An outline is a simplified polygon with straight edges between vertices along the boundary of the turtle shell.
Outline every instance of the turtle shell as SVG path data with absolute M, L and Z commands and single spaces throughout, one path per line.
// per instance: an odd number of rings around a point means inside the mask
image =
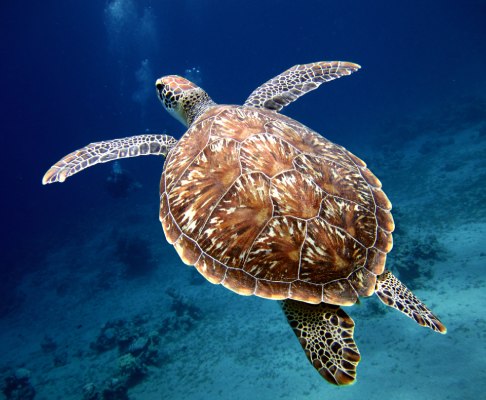
M 186 264 L 192 265 L 212 283 L 220 284 L 242 295 L 255 295 L 272 299 L 293 299 L 309 303 L 354 304 L 359 296 L 369 296 L 374 292 L 376 276 L 383 272 L 387 253 L 391 250 L 394 224 L 390 211 L 392 205 L 381 189 L 381 183 L 366 167 L 365 163 L 342 147 L 332 143 L 295 120 L 266 109 L 232 106 L 214 106 L 194 122 L 167 158 L 160 184 L 160 218 L 166 236 Z

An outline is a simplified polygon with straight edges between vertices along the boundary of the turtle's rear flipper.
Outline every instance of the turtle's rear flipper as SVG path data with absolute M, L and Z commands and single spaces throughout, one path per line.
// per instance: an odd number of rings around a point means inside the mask
M 445 334 L 447 329 L 436 316 L 401 282 L 389 271 L 386 269 L 384 273 L 377 277 L 376 288 L 376 293 L 383 303 L 400 311 L 416 321 L 420 325 L 428 327 L 438 332 Z
M 44 176 L 42 181 L 43 185 L 56 182 L 64 182 L 66 178 L 96 164 L 112 161 L 123 158 L 135 157 L 145 155 L 161 155 L 166 156 L 169 151 L 177 142 L 176 138 L 166 135 L 147 134 L 93 143 L 71 153 L 64 157 L 49 169 Z
M 354 382 L 356 378 L 356 367 L 360 360 L 360 355 L 353 338 L 354 322 L 340 307 L 323 303 L 316 305 L 308 304 L 288 299 L 282 302 L 282 307 L 290 325 L 298 338 L 310 362 L 326 380 L 335 385 L 348 385 Z

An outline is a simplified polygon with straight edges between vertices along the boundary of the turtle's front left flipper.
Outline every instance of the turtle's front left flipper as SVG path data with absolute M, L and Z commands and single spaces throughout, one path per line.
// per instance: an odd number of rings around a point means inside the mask
M 376 293 L 383 303 L 396 309 L 413 319 L 420 325 L 431 328 L 433 330 L 445 334 L 447 330 L 440 320 L 429 310 L 427 306 L 423 303 L 401 282 L 389 271 L 385 269 L 384 273 L 377 277 L 376 286 Z
M 350 62 L 336 61 L 324 62 L 319 62 L 301 65 L 296 65 L 270 80 L 254 90 L 244 104 L 246 106 L 250 106 L 279 111 L 286 106 L 308 92 L 317 89 L 321 84 L 350 74 L 358 70 L 360 66 Z
M 64 157 L 49 169 L 45 174 L 42 181 L 43 185 L 56 182 L 63 182 L 69 177 L 87 168 L 99 163 L 103 163 L 123 158 L 135 157 L 145 155 L 161 155 L 166 156 L 170 150 L 178 141 L 174 138 L 167 135 L 145 134 L 125 138 L 93 143 L 71 153 Z
M 336 385 L 350 385 L 356 380 L 356 368 L 360 360 L 360 354 L 353 338 L 354 328 L 354 322 L 340 307 L 323 303 L 315 305 L 288 299 L 282 302 L 282 307 L 290 325 L 298 338 L 309 360 L 319 373 L 329 382 Z

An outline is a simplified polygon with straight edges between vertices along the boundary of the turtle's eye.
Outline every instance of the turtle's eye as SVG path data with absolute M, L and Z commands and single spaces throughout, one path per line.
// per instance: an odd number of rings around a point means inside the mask
M 160 91 L 163 89 L 164 85 L 162 83 L 158 82 L 157 84 L 156 82 L 156 88 L 159 92 Z

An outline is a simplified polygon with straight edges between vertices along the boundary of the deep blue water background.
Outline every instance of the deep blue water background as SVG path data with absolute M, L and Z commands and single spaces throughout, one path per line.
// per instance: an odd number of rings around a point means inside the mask
M 201 71 L 202 85 L 218 103 L 241 103 L 255 87 L 294 64 L 325 60 L 347 60 L 361 64 L 363 69 L 353 76 L 325 86 L 284 110 L 290 115 L 355 151 L 360 148 L 360 142 L 368 143 L 383 121 L 403 119 L 426 107 L 485 92 L 484 70 L 486 55 L 485 1 L 417 1 L 394 3 L 386 1 L 363 2 L 349 1 L 207 1 L 120 1 L 87 1 L 3 2 L 0 7 L 1 105 L 3 193 L 1 210 L 3 227 L 2 276 L 14 279 L 33 266 L 24 258 L 35 257 L 37 238 L 50 234 L 46 227 L 59 223 L 55 219 L 69 219 L 80 205 L 96 206 L 99 194 L 85 190 L 84 197 L 72 186 L 41 187 L 40 179 L 45 170 L 65 153 L 93 141 L 141 133 L 147 129 L 158 132 L 165 130 L 179 138 L 184 128 L 165 114 L 152 91 L 153 80 L 165 74 L 183 74 L 186 69 L 196 67 Z M 132 167 L 142 172 L 146 181 L 151 183 L 159 173 L 156 160 L 142 160 Z M 99 169 L 79 178 L 88 182 L 105 171 Z M 147 59 L 149 68 L 143 70 L 141 81 L 137 81 L 136 72 Z M 133 94 L 142 90 L 142 102 L 134 101 Z
M 0 6 L 0 105 L 2 187 L 1 200 L 2 236 L 0 298 L 0 314 L 12 308 L 16 301 L 16 286 L 25 274 L 39 266 L 46 243 L 69 241 L 69 226 L 76 222 L 78 210 L 93 209 L 112 200 L 100 187 L 110 168 L 106 165 L 91 169 L 73 178 L 70 184 L 42 187 L 41 178 L 45 171 L 63 155 L 90 142 L 142 133 L 164 131 L 177 137 L 183 134 L 184 128 L 164 112 L 156 98 L 153 83 L 160 75 L 184 73 L 189 68 L 199 68 L 202 87 L 219 103 L 242 103 L 255 87 L 293 65 L 323 60 L 344 60 L 358 63 L 363 67 L 357 74 L 323 86 L 284 110 L 288 114 L 356 153 L 371 143 L 379 147 L 381 137 L 391 137 L 397 145 L 407 140 L 386 128 L 430 108 L 435 108 L 486 93 L 486 1 L 418 1 L 394 2 L 254 0 L 236 1 L 197 0 L 187 1 L 81 1 L 3 2 Z M 157 224 L 157 194 L 161 163 L 159 159 L 146 158 L 124 163 L 143 184 L 147 194 L 154 197 L 154 224 Z

